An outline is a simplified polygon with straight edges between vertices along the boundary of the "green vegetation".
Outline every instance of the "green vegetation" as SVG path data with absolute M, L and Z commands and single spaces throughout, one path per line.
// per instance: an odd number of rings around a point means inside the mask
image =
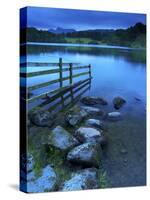
M 141 23 L 138 23 L 133 26 L 126 29 L 108 30 L 104 30 L 98 29 L 94 30 L 76 31 L 71 33 L 55 34 L 48 31 L 43 31 L 35 29 L 37 28 L 32 28 L 22 29 L 21 32 L 21 43 L 28 42 L 40 42 L 61 43 L 69 43 L 90 44 L 102 44 L 113 45 L 126 46 L 136 48 L 145 48 L 146 46 L 146 25 L 145 25 Z
M 107 188 L 111 186 L 108 180 L 106 171 L 104 169 L 100 169 L 98 173 L 99 183 L 99 187 L 102 188 Z

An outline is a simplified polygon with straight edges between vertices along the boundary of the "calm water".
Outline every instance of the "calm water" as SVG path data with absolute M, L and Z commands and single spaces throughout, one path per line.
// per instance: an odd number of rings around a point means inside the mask
M 91 95 L 103 96 L 111 100 L 114 96 L 119 95 L 123 96 L 127 99 L 130 100 L 135 97 L 142 99 L 145 103 L 146 95 L 146 72 L 145 55 L 145 51 L 141 50 L 134 50 L 117 47 L 112 48 L 103 48 L 103 46 L 98 48 L 93 47 L 77 46 L 73 47 L 73 46 L 68 47 L 64 46 L 50 46 L 28 45 L 28 52 L 27 61 L 36 62 L 58 62 L 59 57 L 63 57 L 63 62 L 76 62 L 81 64 L 79 65 L 86 65 L 91 64 L 92 68 L 92 86 L 90 92 Z M 28 80 L 28 85 L 33 85 L 40 82 L 52 80 L 58 78 L 57 73 L 52 75 L 45 75 L 40 77 L 30 78 Z M 52 67 L 39 68 L 32 67 L 28 67 L 28 71 L 32 71 L 52 69 Z M 58 85 L 56 84 L 50 87 L 46 88 L 45 87 L 44 91 L 58 87 Z M 35 94 L 41 93 L 41 89 L 40 91 L 36 90 Z M 68 75 L 66 71 L 63 75 L 64 77 Z M 69 83 L 65 80 L 64 85 L 66 85 Z M 77 78 L 73 80 L 75 82 L 80 79 Z M 25 58 L 21 57 L 22 61 Z M 85 76 L 80 78 L 81 79 L 85 78 Z M 81 72 L 82 70 L 75 72 Z

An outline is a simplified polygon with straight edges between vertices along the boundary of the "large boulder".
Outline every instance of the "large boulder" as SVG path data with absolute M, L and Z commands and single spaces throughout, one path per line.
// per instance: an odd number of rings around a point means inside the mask
M 48 126 L 46 127 L 50 127 L 52 126 L 54 121 L 54 117 L 52 115 L 49 111 L 39 110 L 37 111 L 35 111 L 31 113 L 29 113 L 29 117 L 32 123 L 37 126 L 45 127 Z
M 80 128 L 76 130 L 75 134 L 74 134 L 77 139 L 82 143 L 94 141 L 95 142 L 99 142 L 102 135 L 102 131 L 100 129 L 100 131 L 94 128 L 88 127 L 80 127 Z
M 101 148 L 99 144 L 92 142 L 87 142 L 89 143 L 85 143 L 78 146 L 74 148 L 69 152 L 67 156 L 67 160 L 71 162 L 72 163 L 85 166 L 90 166 L 99 167 L 100 163 L 101 155 Z
M 89 114 L 94 115 L 99 115 L 101 116 L 105 113 L 98 108 L 89 106 L 82 106 L 81 108 L 84 110 Z
M 120 109 L 126 102 L 126 100 L 121 97 L 115 97 L 113 100 L 114 108 L 116 109 Z
M 79 143 L 76 138 L 75 138 L 67 131 L 62 127 L 60 126 L 58 126 L 52 130 L 49 136 L 48 140 L 48 144 L 52 145 L 52 146 L 57 148 L 61 150 L 67 150 L 79 144 Z
M 107 101 L 102 98 L 98 97 L 93 97 L 85 96 L 87 97 L 83 97 L 81 100 L 82 103 L 86 105 L 94 105 L 98 104 L 103 105 L 107 105 L 108 104 Z
M 96 119 L 87 119 L 85 123 L 86 126 L 90 126 L 102 129 L 102 130 L 105 129 L 104 123 L 100 120 Z
M 121 119 L 121 113 L 119 112 L 111 112 L 107 114 L 107 116 L 108 120 L 113 121 L 117 121 Z
M 57 181 L 57 177 L 55 172 L 53 168 L 49 165 L 45 167 L 42 171 L 42 175 L 39 177 L 37 179 L 34 173 L 27 175 L 28 179 L 28 181 L 21 181 L 21 189 L 26 192 L 30 193 L 45 192 L 51 191 L 55 191 Z
M 80 190 L 93 189 L 97 189 L 99 185 L 98 181 L 97 170 L 94 168 L 90 168 L 86 169 L 80 170 L 74 173 L 72 173 L 71 178 L 63 183 L 61 190 L 64 191 L 71 191 Z

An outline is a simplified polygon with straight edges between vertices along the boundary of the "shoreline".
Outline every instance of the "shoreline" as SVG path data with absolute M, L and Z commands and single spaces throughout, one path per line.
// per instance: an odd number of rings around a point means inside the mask
M 145 51 L 147 49 L 145 48 L 134 48 L 126 46 L 121 46 L 109 45 L 105 44 L 101 45 L 93 44 L 84 44 L 68 43 L 56 43 L 40 42 L 27 42 L 25 43 L 21 43 L 20 46 L 30 45 L 43 46 L 66 46 L 67 48 L 67 46 L 71 47 L 69 46 L 76 47 L 87 47 L 102 48 L 106 48 L 117 49 L 132 50 L 141 50 Z

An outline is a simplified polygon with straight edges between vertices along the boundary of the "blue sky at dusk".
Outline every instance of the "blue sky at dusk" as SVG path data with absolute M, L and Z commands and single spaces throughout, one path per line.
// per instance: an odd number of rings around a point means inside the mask
M 127 28 L 134 25 L 135 23 L 140 22 L 146 24 L 146 15 L 144 14 L 123 13 L 115 12 L 90 11 L 84 10 L 60 9 L 50 8 L 32 7 L 28 7 L 27 16 L 28 16 L 27 21 L 28 27 L 35 27 L 39 29 L 46 29 L 59 27 L 66 28 L 72 28 L 77 30 L 96 29 L 110 29 Z

